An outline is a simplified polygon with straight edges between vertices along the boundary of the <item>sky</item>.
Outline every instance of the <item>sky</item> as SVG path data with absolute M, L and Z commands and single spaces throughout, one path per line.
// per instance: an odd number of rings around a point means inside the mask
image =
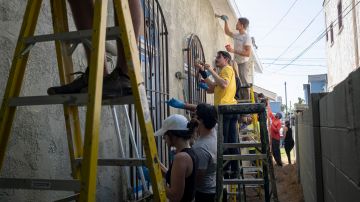
M 258 47 L 257 53 L 263 66 L 263 74 L 256 73 L 254 79 L 254 84 L 271 91 L 282 97 L 283 103 L 285 105 L 285 81 L 287 85 L 287 91 L 288 107 L 293 104 L 298 102 L 298 97 L 304 98 L 303 84 L 308 83 L 308 75 L 327 74 L 325 46 L 325 38 L 323 38 L 297 60 L 293 62 L 290 62 L 309 46 L 325 29 L 324 13 L 322 9 L 323 0 L 228 0 L 233 4 L 235 12 L 240 15 L 249 19 L 250 23 L 248 32 L 255 40 Z M 299 37 L 301 31 L 303 34 Z M 290 63 L 287 67 L 284 66 Z M 313 21 L 311 25 L 308 25 Z

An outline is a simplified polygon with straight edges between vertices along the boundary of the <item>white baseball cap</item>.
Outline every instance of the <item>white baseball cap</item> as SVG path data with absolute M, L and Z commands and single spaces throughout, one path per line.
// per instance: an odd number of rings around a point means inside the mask
M 163 124 L 161 128 L 155 132 L 155 136 L 160 136 L 164 135 L 167 131 L 172 130 L 179 130 L 183 131 L 185 130 L 189 130 L 187 126 L 188 122 L 188 120 L 183 115 L 175 114 L 166 118 L 163 122 Z

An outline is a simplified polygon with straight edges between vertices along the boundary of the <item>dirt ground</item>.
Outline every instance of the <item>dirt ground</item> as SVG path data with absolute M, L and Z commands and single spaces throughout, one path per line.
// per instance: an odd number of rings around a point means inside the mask
M 292 151 L 292 164 L 288 164 L 288 161 L 284 150 L 282 147 L 281 152 L 282 156 L 282 160 L 284 164 L 283 167 L 274 166 L 275 176 L 277 184 L 277 190 L 279 202 L 304 202 L 302 188 L 300 184 L 299 184 L 297 180 L 296 163 L 293 159 L 294 159 L 294 155 Z M 255 189 L 250 188 L 246 190 L 247 194 L 247 202 L 257 202 L 264 201 L 264 199 L 259 198 L 257 193 Z

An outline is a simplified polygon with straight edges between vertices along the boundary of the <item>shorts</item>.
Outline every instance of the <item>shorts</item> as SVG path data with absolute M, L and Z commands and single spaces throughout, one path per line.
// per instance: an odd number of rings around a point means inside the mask
M 249 73 L 249 62 L 243 62 L 245 63 L 238 64 L 239 75 L 241 84 L 243 86 L 249 86 L 250 82 Z

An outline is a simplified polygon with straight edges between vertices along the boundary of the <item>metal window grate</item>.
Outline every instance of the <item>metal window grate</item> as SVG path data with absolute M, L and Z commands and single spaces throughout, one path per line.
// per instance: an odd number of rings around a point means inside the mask
M 202 79 L 198 72 L 194 66 L 196 60 L 200 60 L 205 63 L 205 57 L 202 45 L 200 40 L 198 36 L 194 34 L 191 34 L 187 41 L 186 47 L 184 50 L 184 69 L 186 77 L 184 85 L 184 100 L 189 103 L 196 104 L 202 103 L 206 102 L 206 92 L 199 87 L 199 83 Z
M 160 5 L 158 0 L 141 0 L 142 4 L 144 16 L 143 36 L 140 36 L 139 50 L 141 63 L 141 70 L 144 79 L 151 115 L 153 126 L 155 131 L 161 127 L 162 122 L 170 113 L 169 108 L 164 101 L 169 100 L 169 84 L 168 53 L 168 34 L 165 19 Z M 144 155 L 139 125 L 137 121 L 137 117 L 134 106 L 130 104 L 129 109 L 129 114 L 132 124 L 138 149 L 142 155 Z M 131 171 L 132 186 L 134 190 L 136 199 L 142 198 L 142 187 L 135 167 Z M 168 165 L 168 148 L 160 136 L 156 140 L 159 157 L 161 161 Z M 130 155 L 132 155 L 132 148 L 130 148 Z

